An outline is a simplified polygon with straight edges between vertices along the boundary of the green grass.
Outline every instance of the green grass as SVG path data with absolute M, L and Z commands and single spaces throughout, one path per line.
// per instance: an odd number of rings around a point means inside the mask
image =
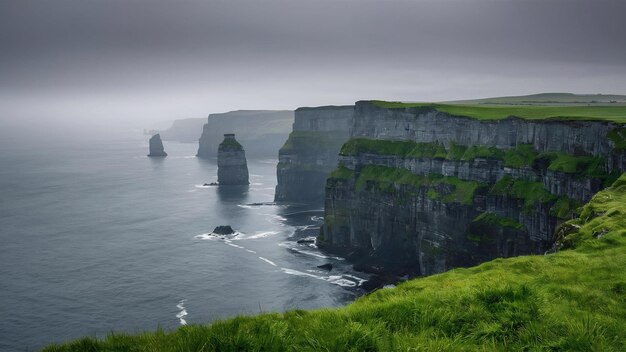
M 619 123 L 626 123 L 626 106 L 545 106 L 523 105 L 506 105 L 488 106 L 477 104 L 469 104 L 465 105 L 457 104 L 425 103 L 414 103 L 392 102 L 376 100 L 370 102 L 377 107 L 395 109 L 415 108 L 432 109 L 455 116 L 467 117 L 479 120 L 500 120 L 509 117 L 516 117 L 529 120 L 594 120 L 609 121 Z
M 573 156 L 565 153 L 555 152 L 537 153 L 531 144 L 522 144 L 512 149 L 504 150 L 493 147 L 479 146 L 466 147 L 452 143 L 447 150 L 443 145 L 436 143 L 420 143 L 409 141 L 379 140 L 362 138 L 352 138 L 341 147 L 340 154 L 344 156 L 356 156 L 362 154 L 390 155 L 408 158 L 427 158 L 469 161 L 480 158 L 503 160 L 506 167 L 513 168 L 532 167 L 538 159 L 545 159 L 548 170 L 572 174 L 576 174 L 581 177 L 595 177 L 603 179 L 609 177 L 606 171 L 606 159 L 601 157 L 585 156 Z
M 346 132 L 337 132 L 325 131 L 321 132 L 315 131 L 292 131 L 287 140 L 280 150 L 278 154 L 287 154 L 297 152 L 301 154 L 316 154 L 325 151 L 334 151 L 339 150 L 347 138 Z
M 297 310 L 281 314 L 274 313 L 228 319 L 208 325 L 189 325 L 168 333 L 161 330 L 136 335 L 112 334 L 101 340 L 88 337 L 61 345 L 48 346 L 46 352 L 78 351 L 356 351 L 625 351 L 626 344 L 626 173 L 611 188 L 599 193 L 586 205 L 580 217 L 570 222 L 578 227 L 567 233 L 564 242 L 574 248 L 547 255 L 527 256 L 494 260 L 472 268 L 451 270 L 445 273 L 411 280 L 391 289 L 378 290 L 342 308 L 307 311 Z
M 535 182 L 519 179 L 515 179 L 507 175 L 493 185 L 490 191 L 491 194 L 496 195 L 510 196 L 511 197 L 524 200 L 524 209 L 528 212 L 533 211 L 536 205 L 554 201 L 558 198 L 546 190 L 541 182 Z
M 574 199 L 567 197 L 563 196 L 558 198 L 554 205 L 550 208 L 550 215 L 551 215 L 560 219 L 564 219 L 568 220 L 572 218 L 576 211 L 581 205 L 579 202 Z
M 475 218 L 472 222 L 490 225 L 494 225 L 500 227 L 514 229 L 523 229 L 523 225 L 516 220 L 511 218 L 505 217 L 500 216 L 494 213 L 488 212 L 484 212 Z
M 612 130 L 607 133 L 607 137 L 613 141 L 614 145 L 614 149 L 618 151 L 625 151 L 626 149 L 626 127 L 621 127 L 623 128 L 617 128 Z
M 353 177 L 354 173 L 353 170 L 352 170 L 348 168 L 343 165 L 339 165 L 337 169 L 333 171 L 330 175 L 330 178 L 348 179 Z
M 375 187 L 380 190 L 390 190 L 396 185 L 410 185 L 417 189 L 422 188 L 427 188 L 426 193 L 429 198 L 439 200 L 448 203 L 454 202 L 464 204 L 471 204 L 473 201 L 474 194 L 480 186 L 479 182 L 461 180 L 455 177 L 446 177 L 439 175 L 434 175 L 422 176 L 416 175 L 405 169 L 388 167 L 376 165 L 368 165 L 361 169 L 361 170 L 355 185 L 357 191 L 363 190 L 369 182 Z M 437 187 L 442 185 L 450 186 L 448 187 Z
M 513 149 L 507 150 L 504 156 L 504 164 L 506 167 L 513 168 L 531 167 L 533 163 L 537 156 L 537 152 L 534 150 L 534 146 L 531 144 L 522 144 Z

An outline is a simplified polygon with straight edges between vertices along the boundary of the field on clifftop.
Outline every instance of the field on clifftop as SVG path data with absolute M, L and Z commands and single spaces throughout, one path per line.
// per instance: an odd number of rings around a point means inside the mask
M 396 287 L 376 291 L 343 308 L 308 311 L 298 310 L 280 314 L 275 313 L 229 319 L 209 325 L 184 326 L 173 332 L 158 331 L 135 335 L 113 333 L 103 340 L 85 338 L 62 345 L 49 346 L 45 351 L 396 351 L 420 350 L 431 351 L 626 351 L 626 177 L 625 173 L 612 186 L 597 194 L 580 211 L 580 217 L 570 221 L 557 232 L 557 243 L 563 249 L 554 254 L 497 259 L 469 269 L 455 269 L 445 273 L 411 280 Z

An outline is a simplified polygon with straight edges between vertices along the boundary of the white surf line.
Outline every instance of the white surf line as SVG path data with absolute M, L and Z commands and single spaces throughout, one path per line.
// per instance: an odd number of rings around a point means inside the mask
M 278 266 L 275 263 L 263 257 L 257 257 L 261 260 L 273 266 Z
M 300 249 L 293 246 L 289 246 L 289 244 L 285 242 L 283 242 L 278 244 L 279 246 L 290 250 L 298 253 L 313 256 L 324 259 L 332 259 L 340 261 L 342 261 L 346 259 L 340 257 L 328 256 L 310 251 Z
M 258 252 L 248 249 L 245 250 L 250 253 L 256 254 Z
M 241 249 L 245 249 L 245 247 L 234 244 L 229 242 L 224 242 L 228 245 L 232 247 L 238 248 Z
M 278 231 L 264 231 L 248 237 L 245 239 L 255 239 L 268 237 L 276 234 L 281 233 Z
M 285 268 L 281 268 L 282 271 L 287 274 L 292 275 L 305 277 L 309 277 L 329 282 L 329 283 L 344 287 L 353 287 L 358 286 L 356 282 L 343 278 L 342 275 L 328 276 L 320 276 L 308 273 L 302 272 L 297 270 Z
M 184 304 L 186 301 L 186 299 L 182 299 L 184 300 L 180 300 L 178 304 L 176 306 L 180 311 L 176 314 L 176 318 L 178 318 L 181 325 L 187 325 L 187 321 L 183 318 L 188 315 L 188 313 L 184 305 Z
M 358 280 L 358 286 L 360 286 L 365 282 L 368 280 L 352 275 L 348 274 L 344 274 L 343 276 L 357 280 Z

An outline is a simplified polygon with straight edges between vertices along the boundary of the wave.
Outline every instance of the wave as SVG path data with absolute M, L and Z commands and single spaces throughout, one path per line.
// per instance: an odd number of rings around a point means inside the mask
M 183 318 L 188 315 L 188 313 L 184 305 L 184 304 L 186 301 L 186 299 L 182 299 L 184 300 L 180 300 L 176 306 L 179 310 L 180 311 L 176 314 L 176 318 L 178 318 L 181 325 L 187 325 L 187 321 Z
M 277 234 L 281 232 L 277 231 L 261 231 L 263 232 L 259 232 L 254 235 L 249 236 L 244 239 L 256 239 L 268 237 Z
M 245 247 L 234 244 L 229 241 L 225 241 L 226 244 L 232 247 L 238 248 L 241 249 L 245 249 Z
M 302 272 L 297 270 L 285 268 L 280 269 L 286 274 L 303 277 L 310 277 L 312 278 L 326 281 L 332 284 L 344 287 L 354 287 L 359 286 L 363 283 L 359 282 L 360 283 L 344 278 L 350 275 L 342 275 L 322 276 L 316 275 L 309 273 Z
M 324 259 L 345 260 L 344 258 L 332 256 L 328 256 L 320 253 L 302 249 L 293 242 L 283 242 L 278 244 L 280 246 L 287 249 L 297 253 L 313 256 Z
M 273 266 L 278 266 L 275 263 L 270 260 L 267 259 L 263 257 L 257 257 L 261 260 Z

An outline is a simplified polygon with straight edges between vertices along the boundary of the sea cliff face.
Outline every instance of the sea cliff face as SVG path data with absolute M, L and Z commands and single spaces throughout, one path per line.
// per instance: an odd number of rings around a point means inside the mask
M 625 136 L 624 127 L 610 122 L 590 121 L 526 120 L 515 118 L 484 120 L 450 115 L 431 108 L 383 108 L 372 102 L 357 102 L 355 109 L 351 138 L 341 149 L 338 169 L 332 173 L 326 184 L 325 219 L 319 238 L 319 245 L 328 250 L 348 255 L 355 261 L 399 273 L 426 275 L 444 271 L 454 267 L 474 265 L 493 258 L 545 252 L 553 243 L 553 235 L 558 225 L 575 215 L 576 209 L 625 171 L 623 141 Z
M 277 177 L 278 181 L 275 194 L 275 201 L 306 202 L 322 201 L 324 197 L 324 189 L 327 178 L 332 170 L 336 169 L 338 154 L 341 146 L 348 140 L 353 119 L 353 106 L 325 106 L 313 108 L 300 108 L 295 111 L 295 120 L 293 126 L 293 130 L 279 152 L 279 163 L 277 167 Z
M 217 156 L 218 146 L 224 133 L 235 133 L 239 141 L 246 146 L 249 155 L 260 157 L 275 157 L 277 151 L 289 135 L 294 118 L 294 112 L 286 110 L 275 111 L 267 110 L 240 110 L 229 112 L 209 115 L 207 122 L 198 133 L 202 132 L 199 141 L 197 156 L 201 158 L 213 158 Z

